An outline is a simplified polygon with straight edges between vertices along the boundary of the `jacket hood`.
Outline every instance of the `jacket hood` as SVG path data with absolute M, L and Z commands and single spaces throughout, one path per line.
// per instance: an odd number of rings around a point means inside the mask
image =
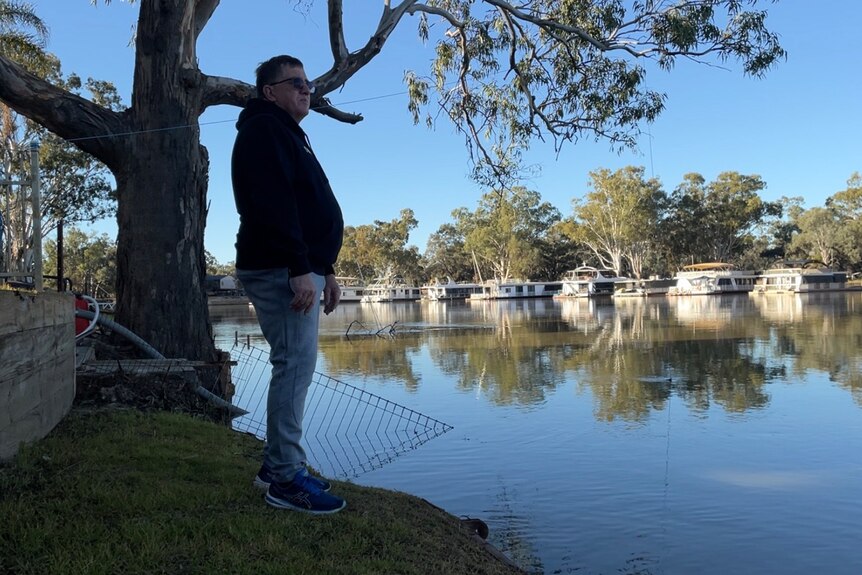
M 251 118 L 260 115 L 273 115 L 291 128 L 302 132 L 295 120 L 286 112 L 272 102 L 259 98 L 251 98 L 246 104 L 245 108 L 241 111 L 236 124 L 236 128 L 238 129 Z

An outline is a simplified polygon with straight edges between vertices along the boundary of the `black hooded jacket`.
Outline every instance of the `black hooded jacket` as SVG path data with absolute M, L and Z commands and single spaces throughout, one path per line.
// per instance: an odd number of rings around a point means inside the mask
M 232 184 L 240 223 L 236 244 L 237 251 L 236 264 L 237 269 L 255 270 L 287 267 L 292 277 L 312 272 L 322 275 L 331 274 L 343 241 L 343 218 L 341 210 L 323 170 L 313 153 L 306 134 L 289 114 L 271 102 L 252 98 L 240 114 L 237 124 L 238 132 L 232 155 Z

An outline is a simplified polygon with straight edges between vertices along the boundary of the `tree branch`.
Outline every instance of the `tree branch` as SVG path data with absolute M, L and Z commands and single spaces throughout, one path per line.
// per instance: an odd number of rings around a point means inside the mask
M 333 49 L 339 51 L 331 68 L 317 79 L 318 90 L 316 95 L 318 99 L 341 87 L 357 72 L 375 57 L 381 50 L 391 34 L 403 17 L 411 8 L 415 4 L 415 0 L 406 0 L 395 9 L 389 8 L 388 1 L 384 5 L 384 9 L 377 29 L 365 45 L 359 50 L 340 57 L 340 50 L 347 48 L 337 46 Z M 341 0 L 331 0 L 329 15 L 329 24 L 331 39 L 333 31 L 343 30 L 343 15 L 341 11 Z
M 446 20 L 454 27 L 458 28 L 462 28 L 466 25 L 454 16 L 451 12 L 436 6 L 430 6 L 423 4 L 416 4 L 408 8 L 407 11 L 412 15 L 419 12 L 440 16 Z
M 231 105 L 239 107 L 244 107 L 249 99 L 255 97 L 256 89 L 253 85 L 231 78 L 202 75 L 204 84 L 201 107 L 201 113 L 208 107 L 216 105 Z M 344 123 L 356 124 L 364 118 L 359 114 L 344 112 L 332 106 L 328 99 L 322 96 L 312 98 L 311 110 Z
M 256 89 L 253 85 L 231 78 L 201 74 L 203 81 L 203 91 L 201 103 L 201 113 L 210 106 L 219 105 L 231 105 L 241 107 L 245 106 L 246 102 L 256 95 Z
M 531 23 L 543 29 L 550 30 L 560 30 L 570 33 L 587 42 L 602 51 L 606 51 L 616 48 L 626 49 L 626 46 L 615 46 L 602 41 L 591 35 L 581 28 L 567 25 L 563 25 L 555 21 L 536 17 L 521 11 L 509 3 L 502 0 L 484 0 L 486 3 L 504 10 L 511 14 L 518 19 Z
M 113 137 L 130 132 L 130 124 L 127 119 L 130 111 L 119 113 L 111 111 L 79 96 L 59 88 L 28 72 L 15 63 L 0 56 L 0 99 L 14 110 L 44 126 L 59 136 L 74 143 L 80 149 L 94 156 L 112 169 L 119 168 L 117 159 L 123 147 Z
M 196 0 L 194 11 L 194 38 L 195 42 L 209 21 L 220 2 L 220 0 Z
M 329 29 L 330 45 L 335 65 L 337 66 L 347 58 L 349 54 L 344 35 L 343 18 L 343 5 L 342 0 L 329 0 L 329 8 L 328 13 Z
M 312 102 L 312 110 L 323 115 L 344 123 L 355 124 L 363 120 L 363 116 L 360 114 L 345 112 L 338 109 L 331 105 L 328 99 L 324 97 L 320 97 Z

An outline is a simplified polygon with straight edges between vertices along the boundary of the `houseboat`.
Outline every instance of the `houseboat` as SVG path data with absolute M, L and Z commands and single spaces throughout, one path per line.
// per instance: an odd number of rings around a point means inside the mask
M 446 278 L 449 280 L 445 283 L 435 281 L 431 283 L 420 287 L 420 295 L 422 300 L 429 301 L 441 301 L 464 300 L 468 299 L 473 294 L 482 292 L 482 284 L 476 283 L 463 283 L 455 282 L 450 278 Z
M 241 286 L 233 276 L 227 275 L 207 275 L 205 278 L 205 284 L 208 306 L 234 305 L 238 304 L 242 305 L 247 304 L 249 300 Z
M 712 262 L 684 266 L 675 276 L 676 284 L 669 292 L 670 295 L 714 295 L 732 293 L 747 293 L 752 291 L 759 275 L 755 270 L 738 270 L 732 263 Z
M 780 293 L 805 293 L 829 291 L 840 291 L 859 288 L 847 286 L 847 273 L 835 271 L 818 262 L 803 260 L 801 261 L 782 261 L 761 274 L 752 292 L 753 295 Z
M 616 288 L 613 294 L 613 298 L 643 297 L 659 295 L 667 295 L 672 287 L 676 286 L 676 280 L 671 278 L 651 278 L 644 280 L 631 280 L 617 283 Z
M 514 299 L 529 298 L 552 297 L 561 291 L 561 282 L 538 282 L 517 280 L 513 279 L 508 281 L 494 280 L 489 280 L 480 285 L 481 290 L 470 294 L 469 301 L 476 301 L 496 299 Z
M 615 270 L 597 268 L 590 266 L 581 266 L 565 273 L 561 281 L 561 290 L 558 297 L 586 297 L 611 296 L 619 285 L 625 282 L 631 282 L 630 278 L 619 276 Z
M 335 278 L 341 289 L 341 303 L 360 302 L 364 294 L 366 287 L 363 281 L 358 278 L 350 276 L 337 276 Z
M 363 294 L 360 299 L 360 303 L 375 303 L 405 301 L 416 301 L 420 299 L 420 288 L 408 285 L 401 276 L 388 276 L 375 279 L 364 287 Z

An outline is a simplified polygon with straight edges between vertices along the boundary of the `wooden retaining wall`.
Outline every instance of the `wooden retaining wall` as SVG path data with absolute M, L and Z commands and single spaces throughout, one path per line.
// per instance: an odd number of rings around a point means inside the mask
M 34 441 L 47 435 L 70 410 L 75 394 L 75 358 L 74 297 L 68 294 L 48 292 L 29 294 L 0 290 L 0 460 L 15 456 L 22 442 Z

